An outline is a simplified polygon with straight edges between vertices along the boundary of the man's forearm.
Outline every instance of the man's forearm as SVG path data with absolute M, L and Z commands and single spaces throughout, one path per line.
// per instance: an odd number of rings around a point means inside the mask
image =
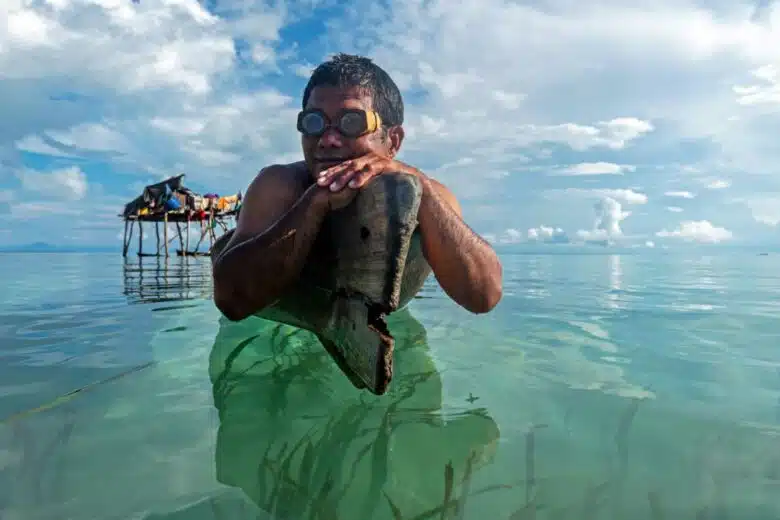
M 455 301 L 470 311 L 476 313 L 488 312 L 497 304 L 501 297 L 502 289 L 502 269 L 499 261 L 491 246 L 470 229 L 455 211 L 437 191 L 432 182 L 423 175 L 420 175 L 424 188 L 418 217 L 422 238 L 423 251 L 442 289 Z
M 265 232 L 228 246 L 214 261 L 215 302 L 224 315 L 230 320 L 240 320 L 260 310 L 277 300 L 290 283 L 301 271 L 324 218 L 328 211 L 328 204 L 316 194 L 321 189 L 316 185 L 306 190 L 293 207 Z

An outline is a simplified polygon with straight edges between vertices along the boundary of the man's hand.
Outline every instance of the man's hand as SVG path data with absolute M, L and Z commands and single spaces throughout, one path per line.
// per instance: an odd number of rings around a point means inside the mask
M 371 178 L 384 173 L 392 173 L 399 172 L 404 173 L 417 174 L 415 169 L 397 160 L 371 152 L 355 159 L 346 161 L 322 171 L 317 181 L 320 186 L 328 188 L 331 192 L 337 192 L 346 186 L 355 190 L 360 190 Z
M 336 191 L 326 188 L 318 189 L 317 196 L 319 199 L 320 203 L 324 204 L 330 211 L 342 209 L 351 203 L 357 194 L 358 190 L 349 187 Z

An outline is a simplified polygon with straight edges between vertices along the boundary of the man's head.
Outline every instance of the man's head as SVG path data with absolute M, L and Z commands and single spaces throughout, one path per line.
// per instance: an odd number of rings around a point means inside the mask
M 339 54 L 315 68 L 303 93 L 302 108 L 305 112 L 311 110 L 324 117 L 326 124 L 331 125 L 320 135 L 302 135 L 302 146 L 305 160 L 314 177 L 322 170 L 344 160 L 361 156 L 371 151 L 392 156 L 399 151 L 404 135 L 402 126 L 404 115 L 403 101 L 399 89 L 387 73 L 368 58 L 344 54 Z M 365 118 L 364 113 L 368 113 L 369 132 L 358 137 L 344 136 L 338 129 L 339 119 L 351 110 L 351 118 Z M 372 112 L 376 114 L 381 124 L 375 131 L 371 131 Z

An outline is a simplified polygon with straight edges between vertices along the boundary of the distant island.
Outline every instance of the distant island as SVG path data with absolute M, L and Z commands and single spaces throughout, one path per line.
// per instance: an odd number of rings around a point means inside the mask
M 55 245 L 44 242 L 35 242 L 29 244 L 7 245 L 0 245 L 0 252 L 5 253 L 54 253 L 77 252 L 115 252 L 120 248 L 116 247 L 100 246 Z

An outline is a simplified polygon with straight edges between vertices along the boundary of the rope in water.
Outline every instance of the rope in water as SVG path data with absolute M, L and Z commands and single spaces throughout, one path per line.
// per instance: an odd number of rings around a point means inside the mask
M 100 385 L 108 383 L 116 380 L 154 365 L 156 362 L 152 361 L 144 364 L 133 367 L 130 369 L 102 380 L 96 381 L 82 387 L 73 390 L 62 395 L 47 403 L 37 407 L 13 414 L 1 420 L 0 424 L 9 423 L 36 413 L 52 409 L 70 400 L 79 394 Z

